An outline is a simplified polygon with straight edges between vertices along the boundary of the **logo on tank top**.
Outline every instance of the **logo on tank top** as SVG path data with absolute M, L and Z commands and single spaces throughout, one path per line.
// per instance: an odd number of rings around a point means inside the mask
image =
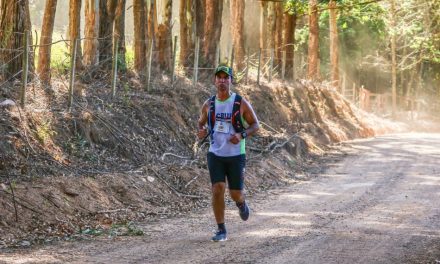
M 231 121 L 232 115 L 232 113 L 216 113 L 216 120 L 229 121 Z

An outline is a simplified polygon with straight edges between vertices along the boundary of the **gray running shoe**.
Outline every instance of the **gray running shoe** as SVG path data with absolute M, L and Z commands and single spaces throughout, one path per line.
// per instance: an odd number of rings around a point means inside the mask
M 246 202 L 245 201 L 240 205 L 237 204 L 237 206 L 239 209 L 239 214 L 242 220 L 244 221 L 248 220 L 250 214 L 250 210 Z

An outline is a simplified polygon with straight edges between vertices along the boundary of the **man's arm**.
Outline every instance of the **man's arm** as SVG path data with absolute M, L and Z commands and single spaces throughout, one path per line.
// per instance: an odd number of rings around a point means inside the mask
M 244 119 L 249 126 L 243 131 L 249 136 L 254 135 L 259 129 L 259 124 L 258 119 L 250 103 L 243 98 L 242 101 L 240 108 L 240 111 Z M 238 144 L 243 138 L 242 139 L 241 133 L 236 133 L 230 137 L 230 142 L 234 144 Z
M 208 100 L 202 105 L 200 116 L 198 120 L 198 130 L 197 135 L 199 139 L 203 139 L 208 133 L 207 129 L 205 126 L 208 120 L 208 106 L 209 100 Z
M 257 117 L 251 105 L 247 100 L 243 99 L 242 100 L 242 114 L 244 119 L 249 126 L 249 127 L 244 130 L 248 136 L 254 135 L 259 129 L 259 122 Z

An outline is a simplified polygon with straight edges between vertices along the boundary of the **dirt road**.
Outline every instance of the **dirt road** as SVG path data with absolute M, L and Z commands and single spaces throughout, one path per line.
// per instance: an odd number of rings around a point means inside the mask
M 251 198 L 250 203 L 253 210 L 249 222 L 241 222 L 234 206 L 230 203 L 227 208 L 227 225 L 230 239 L 226 242 L 216 243 L 209 241 L 214 224 L 212 214 L 209 210 L 182 218 L 168 219 L 152 223 L 146 223 L 141 226 L 147 235 L 140 237 L 119 237 L 115 239 L 102 238 L 96 241 L 63 243 L 40 248 L 0 253 L 0 262 L 13 263 L 440 263 L 440 134 L 401 134 L 343 144 L 343 149 L 349 153 L 345 158 L 328 165 L 327 170 L 282 190 L 275 191 L 262 198 Z

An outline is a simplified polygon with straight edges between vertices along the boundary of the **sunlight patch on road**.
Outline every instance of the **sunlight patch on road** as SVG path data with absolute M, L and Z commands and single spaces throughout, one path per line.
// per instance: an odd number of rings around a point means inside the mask
M 320 196 L 334 196 L 335 194 L 336 193 L 321 192 L 312 192 L 313 195 Z
M 266 216 L 279 217 L 304 217 L 305 215 L 306 214 L 298 213 L 280 212 L 261 212 L 256 215 Z
M 275 237 L 286 236 L 295 237 L 303 234 L 304 233 L 299 231 L 301 230 L 290 228 L 274 228 L 270 229 L 262 229 L 258 231 L 245 232 L 247 233 L 244 235 L 255 236 L 261 238 L 266 238 Z
M 293 194 L 288 194 L 282 195 L 288 198 L 299 199 L 313 199 L 314 197 L 310 195 L 302 194 L 297 194 L 291 193 Z

